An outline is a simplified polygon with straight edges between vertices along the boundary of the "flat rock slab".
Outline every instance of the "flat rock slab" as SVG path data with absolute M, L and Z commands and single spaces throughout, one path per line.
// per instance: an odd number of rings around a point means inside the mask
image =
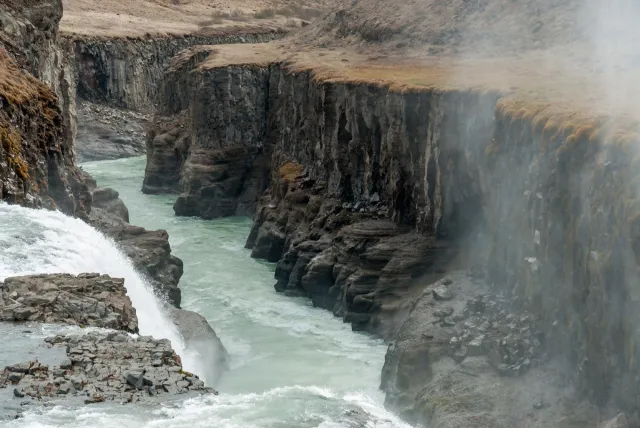
M 44 339 L 50 346 L 65 348 L 67 358 L 55 367 L 32 361 L 9 365 L 0 374 L 0 388 L 11 388 L 14 399 L 22 400 L 30 398 L 40 400 L 62 399 L 70 397 L 82 398 L 86 404 L 108 401 L 117 401 L 123 403 L 132 403 L 152 400 L 157 396 L 167 396 L 190 393 L 216 393 L 213 389 L 209 388 L 196 376 L 182 370 L 180 358 L 171 347 L 170 341 L 166 339 L 157 340 L 143 336 L 134 338 L 124 333 L 112 332 L 98 333 L 92 332 L 85 335 L 73 336 L 60 335 Z
M 35 321 L 49 323 L 57 323 L 108 328 L 131 332 L 138 332 L 138 322 L 135 310 L 127 294 L 123 279 L 92 273 L 85 273 L 77 276 L 66 274 L 46 274 L 7 278 L 0 286 L 0 321 Z

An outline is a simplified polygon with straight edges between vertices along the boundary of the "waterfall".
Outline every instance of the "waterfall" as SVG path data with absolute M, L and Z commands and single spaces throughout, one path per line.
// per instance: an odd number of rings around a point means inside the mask
M 43 273 L 64 273 L 77 274 L 85 272 L 95 272 L 125 279 L 125 285 L 138 317 L 140 334 L 169 339 L 175 351 L 181 356 L 185 369 L 198 373 L 198 359 L 196 354 L 186 349 L 177 328 L 165 314 L 161 303 L 143 277 L 137 272 L 132 263 L 118 248 L 114 242 L 81 220 L 67 216 L 57 211 L 37 210 L 0 203 L 0 280 L 13 276 Z

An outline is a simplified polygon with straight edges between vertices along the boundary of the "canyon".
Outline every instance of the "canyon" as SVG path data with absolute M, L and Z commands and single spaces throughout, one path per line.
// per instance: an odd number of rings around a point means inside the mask
M 401 6 L 396 13 L 403 25 L 383 20 L 373 1 L 361 0 L 332 12 L 285 38 L 288 29 L 269 26 L 163 35 L 57 34 L 62 11 L 59 1 L 33 10 L 15 1 L 4 7 L 1 60 L 3 112 L 0 175 L 2 200 L 31 207 L 55 208 L 80 218 L 115 240 L 160 296 L 180 309 L 183 261 L 171 254 L 168 233 L 129 225 L 129 212 L 115 189 L 103 188 L 77 166 L 74 146 L 90 160 L 147 153 L 142 192 L 149 195 L 172 194 L 176 216 L 209 219 L 253 215 L 253 223 L 245 244 L 253 258 L 275 264 L 275 290 L 291 298 L 305 298 L 359 330 L 389 343 L 380 378 L 386 406 L 410 423 L 436 427 L 587 426 L 640 426 L 637 340 L 638 194 L 636 166 L 638 134 L 635 118 L 633 67 L 620 68 L 616 88 L 608 87 L 582 44 L 552 64 L 544 58 L 568 53 L 559 41 L 575 44 L 581 29 L 568 25 L 558 34 L 552 23 L 577 10 L 576 2 L 537 10 L 537 17 L 502 7 L 499 0 L 483 7 L 459 6 L 450 22 L 489 22 L 502 13 L 517 17 L 500 27 L 508 36 L 478 23 L 467 31 L 447 29 L 420 30 L 421 18 L 406 18 L 411 6 Z M 115 112 L 106 129 L 128 116 L 136 129 L 82 148 L 74 139 L 97 132 L 77 124 L 76 103 L 87 103 L 89 113 Z M 532 43 L 513 22 L 532 28 L 535 48 L 513 58 L 503 54 Z M 126 138 L 134 149 L 94 149 Z M 28 33 L 37 35 L 26 46 L 15 42 Z M 147 128 L 145 147 L 138 140 Z M 628 91 L 620 102 L 620 86 Z

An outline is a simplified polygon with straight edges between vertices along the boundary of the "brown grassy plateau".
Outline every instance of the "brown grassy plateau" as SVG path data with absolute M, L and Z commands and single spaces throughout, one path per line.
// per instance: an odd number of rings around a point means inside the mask
M 306 0 L 300 1 L 278 0 L 134 0 L 64 0 L 64 14 L 61 24 L 62 33 L 84 36 L 123 37 L 138 37 L 169 34 L 174 35 L 205 33 L 213 31 L 220 33 L 227 31 L 245 32 L 261 28 L 293 28 L 298 27 L 321 15 L 334 4 L 334 0 Z

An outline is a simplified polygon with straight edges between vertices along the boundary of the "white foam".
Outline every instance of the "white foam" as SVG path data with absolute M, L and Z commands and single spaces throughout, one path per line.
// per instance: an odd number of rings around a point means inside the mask
M 185 368 L 196 373 L 205 371 L 198 369 L 197 355 L 186 349 L 175 326 L 163 312 L 162 305 L 142 276 L 136 270 L 131 262 L 117 247 L 115 243 L 84 222 L 55 211 L 37 210 L 0 203 L 0 281 L 10 276 L 43 273 L 64 273 L 77 274 L 85 272 L 95 272 L 125 279 L 127 293 L 136 309 L 141 334 L 170 340 L 174 349 L 182 358 Z

